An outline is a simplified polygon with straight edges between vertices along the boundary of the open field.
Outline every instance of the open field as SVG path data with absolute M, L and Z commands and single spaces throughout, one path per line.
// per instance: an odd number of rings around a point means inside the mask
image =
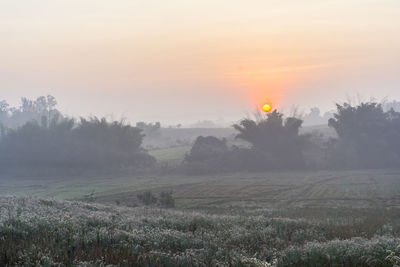
M 177 165 L 181 163 L 184 159 L 185 155 L 190 151 L 191 147 L 192 146 L 175 146 L 177 147 L 173 147 L 157 149 L 149 150 L 149 154 L 157 159 L 157 162 L 159 162 L 163 164 L 167 163 L 168 164 Z
M 15 178 L 1 177 L 0 182 L 0 195 L 27 195 L 45 197 L 54 197 L 64 199 L 81 199 L 92 191 L 97 201 L 105 203 L 115 203 L 117 200 L 123 204 L 129 206 L 137 204 L 136 194 L 147 190 L 158 191 L 173 190 L 178 208 L 206 208 L 210 206 L 238 203 L 256 204 L 263 207 L 398 207 L 400 203 L 400 170 L 359 170 L 357 171 L 273 172 L 265 173 L 243 173 L 197 176 L 170 175 L 160 176 L 154 175 L 132 176 L 74 177 L 52 179 L 48 178 L 37 179 L 29 177 L 21 178 Z
M 59 265 L 96 265 L 119 264 L 146 266 L 355 266 L 393 266 L 400 263 L 400 170 L 360 170 L 348 171 L 242 173 L 198 176 L 126 176 L 80 177 L 36 179 L 29 177 L 14 179 L 5 176 L 0 179 L 0 195 L 20 195 L 16 197 L 0 197 L 0 265 Z M 177 208 L 168 210 L 155 207 L 142 207 L 136 195 L 150 189 L 154 193 L 173 190 Z M 84 198 L 93 191 L 93 199 Z M 67 201 L 62 199 L 75 199 L 80 201 Z M 23 195 L 37 196 L 32 198 Z

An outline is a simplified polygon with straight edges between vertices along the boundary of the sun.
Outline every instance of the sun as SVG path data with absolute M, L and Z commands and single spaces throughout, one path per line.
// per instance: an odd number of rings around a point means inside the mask
M 273 109 L 272 108 L 270 104 L 265 104 L 262 106 L 262 110 L 265 112 L 269 112 Z

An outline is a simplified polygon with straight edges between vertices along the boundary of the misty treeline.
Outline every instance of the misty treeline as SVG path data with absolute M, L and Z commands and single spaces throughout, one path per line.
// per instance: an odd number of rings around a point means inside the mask
M 17 108 L 10 108 L 6 102 L 2 101 L 0 151 L 0 165 L 2 169 L 25 168 L 31 168 L 44 169 L 48 168 L 65 169 L 69 168 L 80 169 L 130 168 L 134 167 L 139 168 L 151 166 L 156 160 L 144 151 L 141 146 L 144 136 L 140 128 L 131 126 L 121 121 L 108 121 L 104 118 L 97 117 L 74 119 L 63 116 L 56 108 L 57 103 L 54 97 L 48 96 L 38 98 L 33 101 L 22 97 L 21 106 Z
M 322 113 L 320 109 L 318 107 L 314 107 L 309 110 L 309 111 L 305 113 L 300 116 L 303 121 L 303 125 L 308 126 L 322 125 L 326 125 L 328 123 L 329 119 L 333 118 L 334 114 L 337 110 L 332 110 Z M 394 101 L 388 102 L 386 101 L 381 104 L 384 111 L 390 111 L 392 108 L 395 112 L 396 111 L 400 112 L 400 102 L 398 101 Z M 353 101 L 349 100 L 348 102 L 349 104 Z M 375 101 L 370 101 L 373 102 Z
M 133 166 L 140 167 L 145 167 L 150 165 L 156 161 L 141 148 L 141 144 L 144 136 L 138 128 L 130 126 L 118 121 L 110 122 L 103 118 L 101 119 L 94 117 L 88 119 L 82 118 L 79 120 L 65 118 L 61 119 L 55 117 L 49 120 L 43 119 L 41 123 L 34 121 L 28 122 L 22 126 L 16 129 L 10 129 L 0 142 L 0 164 L 7 167 L 17 166 L 46 168 L 47 167 L 70 168 L 94 168 L 98 169 L 107 168 L 121 168 Z
M 382 104 L 371 102 L 367 102 L 354 106 L 348 103 L 336 105 L 337 110 L 333 113 L 333 117 L 329 119 L 328 125 L 337 132 L 337 138 L 325 138 L 318 132 L 303 134 L 299 134 L 303 121 L 295 117 L 286 117 L 276 110 L 264 116 L 258 114 L 255 119 L 244 119 L 233 127 L 238 131 L 236 138 L 247 142 L 249 147 L 228 146 L 226 140 L 213 137 L 198 137 L 185 160 L 186 171 L 195 174 L 220 171 L 258 171 L 284 169 L 374 168 L 392 168 L 400 166 L 400 113 L 391 108 L 385 111 Z
M 226 140 L 211 136 L 197 138 L 181 165 L 169 167 L 164 170 L 162 164 L 156 164 L 156 160 L 141 147 L 145 136 L 156 139 L 160 132 L 161 124 L 138 122 L 135 127 L 121 121 L 109 121 L 104 118 L 93 117 L 76 119 L 67 117 L 57 110 L 57 102 L 54 97 L 48 96 L 30 100 L 22 97 L 20 107 L 11 107 L 4 101 L 0 101 L 0 164 L 1 170 L 28 168 L 44 169 L 49 168 L 83 170 L 138 170 L 182 172 L 192 174 L 239 171 L 258 171 L 286 169 L 373 168 L 388 168 L 400 166 L 400 113 L 394 110 L 398 102 L 389 103 L 390 107 L 372 101 L 354 105 L 346 103 L 341 105 L 337 104 L 336 109 L 327 123 L 338 135 L 334 138 L 328 138 L 317 132 L 303 134 L 300 131 L 304 120 L 293 116 L 286 117 L 276 110 L 267 114 L 258 114 L 253 118 L 245 118 L 233 126 L 236 131 L 236 140 L 243 140 L 242 145 L 232 145 Z
M 26 123 L 32 121 L 41 121 L 42 117 L 51 118 L 51 117 L 62 116 L 60 112 L 56 109 L 57 102 L 54 96 L 49 95 L 47 96 L 41 96 L 34 100 L 29 99 L 24 97 L 22 98 L 19 106 L 15 107 L 10 106 L 5 100 L 0 101 L 0 124 L 3 130 L 3 132 L 5 128 L 15 128 L 21 126 Z

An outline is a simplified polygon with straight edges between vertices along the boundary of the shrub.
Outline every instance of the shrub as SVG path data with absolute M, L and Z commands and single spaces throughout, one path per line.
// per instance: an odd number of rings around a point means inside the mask
M 142 193 L 137 195 L 138 200 L 144 204 L 145 205 L 152 205 L 156 203 L 157 202 L 157 198 L 155 197 L 151 191 L 146 191 Z
M 172 191 L 163 191 L 159 193 L 159 202 L 161 206 L 161 207 L 166 208 L 174 208 L 175 206 L 175 200 L 173 196 Z
M 186 156 L 184 162 L 186 171 L 191 174 L 201 174 L 213 172 L 225 171 L 229 170 L 231 166 L 230 157 L 230 152 L 226 143 L 226 139 L 219 139 L 215 137 L 211 136 L 204 137 L 200 135 L 195 141 L 190 151 Z

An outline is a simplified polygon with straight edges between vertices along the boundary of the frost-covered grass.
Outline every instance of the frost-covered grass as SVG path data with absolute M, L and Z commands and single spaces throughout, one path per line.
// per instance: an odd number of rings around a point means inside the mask
M 300 248 L 291 248 L 286 250 L 281 257 L 280 266 L 354 266 L 397 266 L 393 260 L 398 260 L 394 257 L 400 256 L 398 252 L 400 245 L 400 239 L 386 236 L 380 237 L 378 236 L 371 239 L 356 238 L 352 238 L 348 240 L 334 240 L 323 243 L 317 242 L 311 242 Z
M 203 212 L 193 212 L 140 207 L 132 208 L 72 201 L 22 197 L 0 197 L 0 265 L 58 265 L 87 265 L 118 264 L 148 266 L 275 266 L 391 266 L 399 253 L 396 249 L 400 242 L 399 228 L 395 220 L 398 213 L 391 212 L 382 216 L 386 220 L 371 220 L 375 217 L 373 213 L 351 219 L 345 215 L 327 218 L 294 218 L 293 212 L 259 208 L 247 212 L 239 209 L 222 214 L 207 214 Z

